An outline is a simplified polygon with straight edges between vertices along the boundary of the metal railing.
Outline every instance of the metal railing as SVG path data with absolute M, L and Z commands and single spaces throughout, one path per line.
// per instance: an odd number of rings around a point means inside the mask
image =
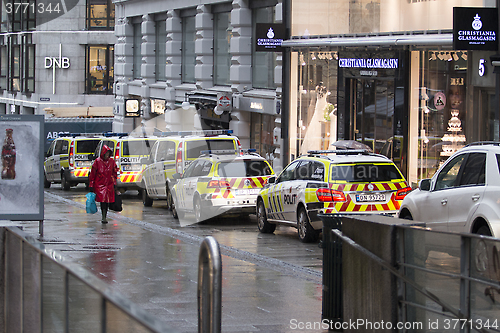
M 221 309 L 222 287 L 222 263 L 219 245 L 213 237 L 210 236 L 205 238 L 201 245 L 199 254 L 198 275 L 198 287 L 197 291 L 198 305 L 198 332 L 203 333 L 221 333 Z
M 420 324 L 418 331 L 436 330 L 463 332 L 500 332 L 500 240 L 476 235 L 441 232 L 401 225 L 392 225 L 395 237 L 390 252 L 395 254 L 395 262 L 390 262 L 371 252 L 338 229 L 330 229 L 332 239 L 353 250 L 393 275 L 398 281 L 397 291 L 392 295 L 387 295 L 388 298 L 393 297 L 391 302 L 397 305 L 398 313 L 397 317 L 398 323 L 394 322 L 394 328 L 399 323 L 407 323 Z M 415 330 L 403 325 L 402 332 Z M 343 265 L 351 265 L 343 260 Z M 341 318 L 344 322 L 350 318 Z
M 115 332 L 152 333 L 177 331 L 149 314 L 115 291 L 90 272 L 76 264 L 65 262 L 58 252 L 45 248 L 45 246 L 16 227 L 0 227 L 0 263 L 0 267 L 4 268 L 4 274 L 0 279 L 0 332 L 28 332 L 32 333 L 55 332 L 89 332 L 104 333 Z M 221 332 L 221 257 L 218 243 L 210 236 L 203 241 L 200 251 L 199 287 L 198 291 L 200 332 Z

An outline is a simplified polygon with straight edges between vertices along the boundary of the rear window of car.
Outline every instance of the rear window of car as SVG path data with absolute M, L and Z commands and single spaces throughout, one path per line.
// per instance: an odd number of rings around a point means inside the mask
M 252 177 L 267 176 L 272 174 L 271 170 L 269 166 L 265 161 L 245 160 L 230 161 L 224 162 L 219 163 L 218 168 L 218 175 L 224 177 Z
M 338 164 L 332 166 L 331 173 L 331 181 L 360 182 L 377 182 L 390 181 L 398 179 L 403 179 L 402 175 L 394 164 L 365 163 L 361 164 L 350 164 L 346 165 Z
M 145 140 L 123 141 L 122 144 L 122 156 L 141 155 L 149 155 L 154 144 L 156 140 L 151 139 L 149 140 Z
M 186 141 L 186 158 L 190 159 L 194 159 L 200 156 L 202 151 L 206 150 L 217 151 L 231 151 L 229 152 L 235 151 L 231 154 L 237 154 L 235 145 L 235 141 L 231 139 L 205 139 L 207 140 Z
M 80 140 L 76 141 L 76 153 L 81 154 L 87 154 L 94 153 L 97 147 L 100 142 L 100 139 L 97 139 L 93 140 Z

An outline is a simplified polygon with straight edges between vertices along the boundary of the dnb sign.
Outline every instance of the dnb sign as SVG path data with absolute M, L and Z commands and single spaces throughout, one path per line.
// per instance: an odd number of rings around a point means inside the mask
M 70 67 L 70 59 L 66 57 L 45 57 L 44 63 L 44 67 L 47 69 L 53 68 L 54 67 L 66 69 Z

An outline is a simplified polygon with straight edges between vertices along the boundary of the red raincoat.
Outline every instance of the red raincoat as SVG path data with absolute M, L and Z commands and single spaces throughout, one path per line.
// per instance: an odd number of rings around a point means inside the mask
M 89 177 L 89 187 L 93 188 L 96 195 L 96 202 L 106 202 L 111 203 L 115 201 L 115 194 L 114 185 L 116 185 L 118 168 L 115 162 L 111 157 L 106 161 L 103 159 L 106 152 L 112 150 L 105 145 L 104 144 L 101 152 L 101 156 L 96 159 L 93 164 L 91 170 Z

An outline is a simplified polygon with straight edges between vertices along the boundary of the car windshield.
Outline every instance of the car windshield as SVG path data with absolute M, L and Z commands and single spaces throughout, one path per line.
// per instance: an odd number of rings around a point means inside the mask
M 124 156 L 139 155 L 149 155 L 154 144 L 156 140 L 154 140 L 150 139 L 150 140 L 127 141 L 123 141 L 122 151 L 122 155 Z
M 271 175 L 272 174 L 271 170 L 269 166 L 266 162 L 261 160 L 257 161 L 253 160 L 239 160 L 233 161 L 221 162 L 218 166 L 218 175 L 225 177 L 254 177 Z
M 208 139 L 204 140 L 186 141 L 186 157 L 189 159 L 194 159 L 200 156 L 202 151 L 206 150 L 219 151 L 230 151 L 231 154 L 238 154 L 235 150 L 235 143 L 233 139 L 226 140 L 218 139 Z
M 79 154 L 85 154 L 94 153 L 100 141 L 100 139 L 96 139 L 94 140 L 78 140 L 76 143 L 76 152 Z
M 331 181 L 360 182 L 378 182 L 389 181 L 397 179 L 403 179 L 401 174 L 394 164 L 366 163 L 361 164 L 353 164 L 343 165 L 341 164 L 333 165 L 331 171 Z

